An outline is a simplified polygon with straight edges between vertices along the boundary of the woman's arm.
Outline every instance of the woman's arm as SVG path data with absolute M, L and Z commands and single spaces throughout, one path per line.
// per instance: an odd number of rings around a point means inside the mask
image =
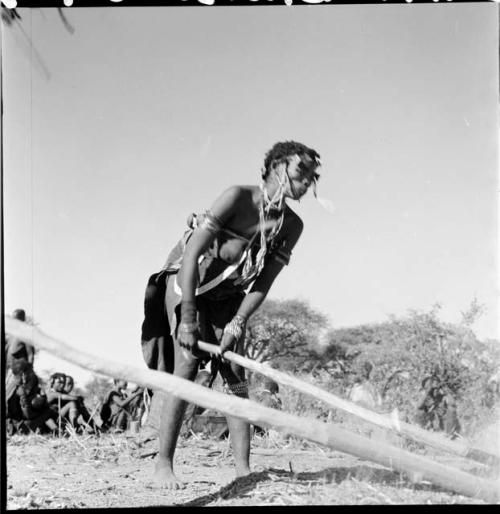
M 118 405 L 119 407 L 123 408 L 127 406 L 131 401 L 142 394 L 142 391 L 137 391 L 136 393 L 132 394 L 124 400 L 120 400 L 115 397 L 113 399 L 114 403 Z
M 33 346 L 26 343 L 25 342 L 25 346 L 27 354 L 27 359 L 30 364 L 33 364 L 34 361 L 35 349 Z
M 267 295 L 272 285 L 284 266 L 284 262 L 273 255 L 270 254 L 263 269 L 255 281 L 250 291 L 246 296 L 241 304 L 237 314 L 247 319 L 254 313 L 261 304 Z M 282 237 L 286 244 L 282 247 L 282 251 L 290 254 L 299 239 L 303 229 L 303 222 L 295 213 L 293 217 L 285 227 L 285 232 Z
M 186 245 L 178 278 L 178 283 L 182 291 L 181 306 L 181 319 L 179 327 L 179 342 L 181 346 L 191 351 L 196 350 L 198 338 L 197 315 L 195 300 L 195 292 L 198 280 L 198 259 L 209 247 L 213 242 L 222 226 L 230 221 L 235 212 L 241 193 L 241 188 L 235 186 L 226 190 L 216 201 L 212 206 L 210 210 L 212 216 L 207 216 L 193 232 Z
M 34 412 L 32 408 L 31 401 L 23 384 L 18 387 L 17 393 L 19 396 L 19 402 L 23 415 L 26 419 L 30 419 L 34 417 Z
M 240 325 L 242 330 L 250 316 L 254 313 L 263 302 L 276 278 L 282 270 L 285 264 L 283 260 L 273 255 L 269 255 L 267 259 L 264 267 L 240 305 L 235 317 Z M 299 239 L 303 229 L 303 222 L 297 215 L 293 214 L 292 220 L 284 226 L 285 230 L 283 237 L 285 244 L 281 250 L 290 254 Z M 221 351 L 223 352 L 233 347 L 237 339 L 231 331 L 225 332 L 221 344 Z
M 77 401 L 81 398 L 80 396 L 64 393 L 57 393 L 61 399 L 61 400 L 72 401 Z

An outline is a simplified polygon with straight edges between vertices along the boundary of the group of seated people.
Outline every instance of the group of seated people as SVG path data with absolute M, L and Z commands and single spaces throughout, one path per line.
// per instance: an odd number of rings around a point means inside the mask
M 54 373 L 50 378 L 50 385 L 47 391 L 43 390 L 38 377 L 30 364 L 22 369 L 10 367 L 7 371 L 6 380 L 6 417 L 8 434 L 36 432 L 43 433 L 56 433 L 70 426 L 78 432 L 96 432 L 98 427 L 84 404 L 83 397 L 71 393 L 74 386 L 74 381 L 72 377 L 63 373 Z
M 32 366 L 28 366 L 22 370 L 15 366 L 13 369 L 9 368 L 6 375 L 6 420 L 7 432 L 10 436 L 15 433 L 25 433 L 37 431 L 44 433 L 57 430 L 57 415 L 48 405 L 47 398 L 40 384 L 38 377 L 33 370 Z
M 112 429 L 116 431 L 124 431 L 129 427 L 132 420 L 140 423 L 145 410 L 144 395 L 144 388 L 137 387 L 128 395 L 127 390 L 127 382 L 122 380 L 115 380 L 113 389 L 108 393 L 102 405 L 100 413 L 100 422 L 89 413 L 82 396 L 73 393 L 74 381 L 72 377 L 64 373 L 58 372 L 51 375 L 49 385 L 45 392 L 42 388 L 38 377 L 31 366 L 21 371 L 8 369 L 6 379 L 7 401 L 7 434 L 36 432 L 43 433 L 52 433 L 65 432 L 68 427 L 72 427 L 78 433 L 93 433 L 102 432 Z
M 26 433 L 32 431 L 49 432 L 57 429 L 56 414 L 48 405 L 47 398 L 42 388 L 38 377 L 33 368 L 35 350 L 33 346 L 16 337 L 6 334 L 4 353 L 6 364 L 6 376 L 5 380 L 6 392 L 6 403 L 5 408 L 7 433 L 12 434 L 17 432 Z M 17 309 L 12 314 L 13 318 L 23 322 L 27 321 L 24 309 Z
M 48 406 L 57 414 L 57 419 L 62 421 L 65 425 L 68 424 L 78 431 L 85 432 L 95 432 L 98 427 L 85 405 L 83 397 L 79 395 L 72 394 L 74 386 L 74 381 L 72 377 L 63 373 L 58 372 L 50 375 L 50 386 L 46 394 Z
M 146 409 L 144 388 L 138 386 L 129 393 L 127 392 L 128 382 L 122 379 L 113 379 L 114 388 L 108 393 L 101 408 L 100 415 L 102 423 L 101 430 L 105 430 L 124 431 L 129 427 L 131 422 L 136 422 L 140 425 Z
M 8 434 L 36 432 L 43 433 L 67 433 L 67 428 L 71 427 L 78 433 L 94 433 L 111 429 L 125 430 L 131 421 L 141 422 L 145 409 L 145 396 L 143 388 L 137 387 L 128 395 L 127 390 L 127 382 L 122 380 L 114 380 L 114 387 L 107 395 L 101 408 L 101 420 L 95 420 L 86 407 L 82 396 L 74 393 L 74 378 L 62 372 L 53 373 L 50 377 L 48 386 L 45 391 L 41 382 L 34 370 L 35 349 L 32 345 L 6 333 L 4 353 L 6 364 L 6 396 L 5 415 Z M 26 312 L 22 309 L 16 309 L 11 316 L 15 319 L 26 323 Z

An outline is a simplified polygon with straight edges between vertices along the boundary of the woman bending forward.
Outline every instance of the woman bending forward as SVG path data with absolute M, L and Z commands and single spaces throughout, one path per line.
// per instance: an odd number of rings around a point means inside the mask
M 231 350 L 241 354 L 246 323 L 265 298 L 276 277 L 289 262 L 291 253 L 301 234 L 303 227 L 302 219 L 287 205 L 286 200 L 300 200 L 319 177 L 317 170 L 320 165 L 319 154 L 301 143 L 289 141 L 275 144 L 265 156 L 261 186 L 246 185 L 230 187 L 219 196 L 208 211 L 200 215 L 191 215 L 188 221 L 190 228 L 171 252 L 161 273 L 153 276 L 156 282 L 163 281 L 165 304 L 173 345 L 173 375 L 194 381 L 201 362 L 210 357 L 197 348 L 198 340 L 220 345 L 222 351 Z M 173 472 L 174 453 L 186 406 L 186 401 L 169 394 L 161 411 L 159 438 L 160 442 L 159 455 L 155 470 L 155 484 L 163 487 L 179 488 L 182 484 Z M 227 416 L 237 476 L 249 474 L 250 426 L 243 420 Z M 222 359 L 219 366 L 225 392 L 248 399 L 248 386 L 243 368 Z

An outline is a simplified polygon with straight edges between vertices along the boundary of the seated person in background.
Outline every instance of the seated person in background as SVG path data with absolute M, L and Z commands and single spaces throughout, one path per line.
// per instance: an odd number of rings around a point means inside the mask
M 434 430 L 440 430 L 442 427 L 442 421 L 438 411 L 438 407 L 442 401 L 443 395 L 437 379 L 432 375 L 424 378 L 421 384 L 423 392 L 417 406 L 417 412 L 415 416 L 415 421 L 425 429 Z
M 458 417 L 457 408 L 457 404 L 454 396 L 447 386 L 441 387 L 441 398 L 436 410 L 439 417 L 439 428 L 445 432 L 451 439 L 455 439 L 461 432 L 461 426 Z
M 226 418 L 218 411 L 214 409 L 208 409 L 188 402 L 180 434 L 184 437 L 189 437 L 193 434 L 202 434 L 207 437 L 215 439 L 220 439 L 228 436 L 229 431 Z M 207 367 L 200 370 L 195 378 L 194 382 L 199 385 L 210 388 L 215 377 L 210 363 Z
M 14 363 L 13 367 L 8 370 L 6 377 L 6 410 L 7 432 L 11 435 L 17 432 L 22 433 L 27 433 L 37 431 L 41 433 L 48 433 L 56 430 L 55 415 L 48 405 L 47 398 L 40 389 L 38 377 L 31 367 L 20 370 L 18 364 Z
M 101 409 L 101 413 L 100 414 L 102 422 L 101 429 L 108 429 L 113 427 L 117 430 L 125 430 L 127 427 L 130 414 L 127 409 L 132 401 L 142 394 L 142 390 L 136 390 L 136 392 L 128 396 L 126 391 L 128 384 L 126 380 L 120 379 L 114 379 L 114 388 L 109 392 Z
M 375 411 L 379 411 L 382 407 L 382 399 L 380 394 L 370 380 L 374 367 L 372 363 L 366 360 L 356 374 L 353 385 L 349 393 L 349 400 L 362 406 Z
M 78 419 L 80 414 L 78 406 L 81 397 L 72 394 L 68 394 L 64 392 L 66 384 L 66 374 L 58 372 L 50 376 L 50 388 L 47 394 L 47 399 L 50 406 L 65 423 L 66 424 L 70 424 L 73 428 L 77 429 L 81 428 Z
M 498 403 L 500 399 L 500 367 L 498 367 L 488 380 L 487 385 L 486 392 L 485 396 L 483 400 L 483 404 L 489 408 L 494 408 Z
M 75 398 L 76 407 L 78 412 L 77 420 L 81 420 L 83 422 L 81 424 L 87 427 L 87 430 L 95 430 L 96 426 L 95 422 L 84 404 L 84 400 L 82 396 L 71 394 L 74 388 L 74 381 L 73 376 L 65 375 L 65 384 L 62 392 L 68 396 L 71 396 Z
M 20 367 L 24 368 L 29 367 L 33 368 L 33 366 L 35 351 L 33 346 L 25 342 L 10 334 L 5 334 L 5 340 L 6 344 L 5 351 L 6 365 L 8 369 L 10 369 L 17 364 L 17 370 Z M 25 310 L 21 309 L 16 309 L 11 316 L 15 319 L 25 322 L 26 318 Z
M 265 378 L 262 388 L 258 390 L 259 401 L 265 406 L 281 410 L 282 404 L 281 400 L 279 396 L 279 386 L 273 379 Z
M 447 403 L 447 408 L 444 423 L 444 431 L 454 439 L 461 434 L 461 425 L 458 417 L 456 399 L 450 395 L 446 395 L 445 400 Z
M 196 404 L 189 403 L 186 408 L 184 420 L 183 424 L 181 428 L 181 435 L 185 436 L 189 435 L 191 431 L 196 417 L 203 413 L 206 409 L 200 406 L 194 405 Z M 196 377 L 194 382 L 205 387 L 209 387 L 211 380 L 211 373 L 204 369 L 199 371 L 198 375 Z
M 131 393 L 132 398 L 127 409 L 130 415 L 130 421 L 136 421 L 141 422 L 146 408 L 145 403 L 144 397 L 145 389 L 140 386 L 136 386 Z
M 282 406 L 281 400 L 279 397 L 279 385 L 274 381 L 266 377 L 261 384 L 255 391 L 253 395 L 256 401 L 264 406 L 276 409 L 281 410 Z M 254 426 L 254 432 L 262 435 L 266 433 L 268 429 L 258 426 Z

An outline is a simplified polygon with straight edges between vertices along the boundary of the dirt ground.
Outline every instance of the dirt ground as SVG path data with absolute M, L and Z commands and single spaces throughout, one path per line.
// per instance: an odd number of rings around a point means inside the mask
M 151 488 L 150 480 L 156 457 L 157 441 L 155 433 L 141 428 L 140 434 L 71 435 L 61 438 L 36 435 L 10 437 L 7 442 L 7 506 L 9 510 L 22 509 L 104 508 L 166 506 L 344 505 L 409 504 L 482 504 L 480 500 L 454 494 L 425 483 L 413 483 L 404 475 L 315 444 L 288 438 L 272 431 L 266 436 L 253 438 L 251 461 L 253 473 L 245 478 L 235 480 L 231 450 L 227 440 L 215 440 L 200 436 L 181 439 L 176 456 L 176 467 L 179 477 L 187 483 L 184 489 L 172 491 Z M 443 457 L 439 460 L 476 474 L 475 464 Z

